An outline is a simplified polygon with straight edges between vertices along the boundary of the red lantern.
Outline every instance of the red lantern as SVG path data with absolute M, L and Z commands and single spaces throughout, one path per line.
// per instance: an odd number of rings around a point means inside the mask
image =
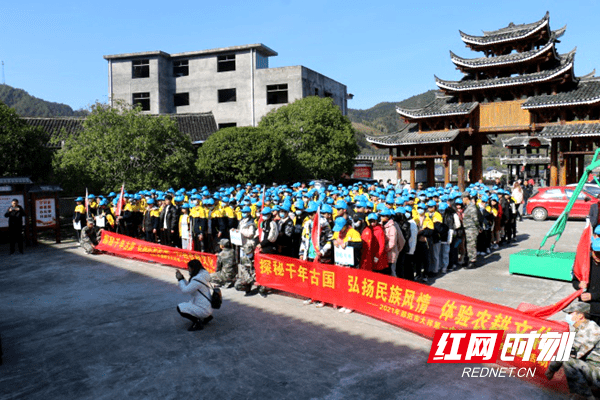
M 540 140 L 536 138 L 533 138 L 529 140 L 529 145 L 532 147 L 536 147 L 536 148 L 541 146 L 541 144 Z

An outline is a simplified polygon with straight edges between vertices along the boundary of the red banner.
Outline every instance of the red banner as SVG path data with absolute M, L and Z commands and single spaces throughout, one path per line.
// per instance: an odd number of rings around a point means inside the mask
M 133 238 L 123 235 L 103 230 L 101 241 L 96 249 L 124 257 L 146 261 L 152 261 L 179 268 L 187 269 L 187 263 L 194 258 L 200 260 L 205 269 L 211 273 L 215 272 L 217 259 L 216 255 L 181 249 L 157 244 Z
M 432 339 L 436 330 L 440 329 L 453 330 L 502 330 L 508 333 L 529 333 L 534 330 L 539 333 L 568 331 L 568 325 L 564 323 L 536 318 L 520 312 L 512 308 L 486 302 L 441 289 L 369 271 L 304 261 L 275 255 L 257 254 L 255 260 L 257 282 L 261 285 L 296 294 L 319 301 L 352 309 Z M 565 390 L 565 381 L 557 376 L 551 381 L 547 381 L 543 373 L 548 368 L 548 362 L 538 362 L 535 350 L 529 361 L 518 357 L 508 366 L 522 368 L 538 368 L 532 379 L 544 385 Z

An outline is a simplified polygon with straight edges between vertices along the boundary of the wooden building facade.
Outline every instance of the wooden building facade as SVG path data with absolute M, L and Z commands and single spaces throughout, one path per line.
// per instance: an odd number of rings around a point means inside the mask
M 482 178 L 482 146 L 492 143 L 491 136 L 506 134 L 548 138 L 550 142 L 550 185 L 565 184 L 577 181 L 583 172 L 584 156 L 593 153 L 593 148 L 600 145 L 600 79 L 591 74 L 579 78 L 574 75 L 575 50 L 564 54 L 558 53 L 556 46 L 567 27 L 553 31 L 550 29 L 549 12 L 539 22 L 517 25 L 512 23 L 502 29 L 484 32 L 482 36 L 474 36 L 459 32 L 467 48 L 484 53 L 483 57 L 467 59 L 450 52 L 451 60 L 465 76 L 459 81 L 449 81 L 434 77 L 440 92 L 433 102 L 420 109 L 396 109 L 408 125 L 403 130 L 389 135 L 367 137 L 368 141 L 379 148 L 389 148 L 391 164 L 395 162 L 400 176 L 403 161 L 409 161 L 411 168 L 411 185 L 415 186 L 414 177 L 415 163 L 425 161 L 428 168 L 428 184 L 434 186 L 434 161 L 441 160 L 445 168 L 444 183 L 450 183 L 449 160 L 458 161 L 457 178 L 459 188 L 464 189 L 466 180 L 474 182 Z M 471 158 L 472 166 L 470 179 L 466 177 L 465 162 Z M 470 147 L 470 156 L 465 155 Z

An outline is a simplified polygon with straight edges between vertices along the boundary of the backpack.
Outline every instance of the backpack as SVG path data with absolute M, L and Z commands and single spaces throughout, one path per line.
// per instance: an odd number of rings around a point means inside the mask
M 212 289 L 212 294 L 210 298 L 205 295 L 199 289 L 198 292 L 210 302 L 212 308 L 215 309 L 220 309 L 220 308 L 222 304 L 222 293 L 220 289 L 221 288 L 214 288 L 211 284 L 211 286 L 206 285 L 205 283 L 198 280 L 195 280 L 198 282 L 202 284 L 210 289 Z

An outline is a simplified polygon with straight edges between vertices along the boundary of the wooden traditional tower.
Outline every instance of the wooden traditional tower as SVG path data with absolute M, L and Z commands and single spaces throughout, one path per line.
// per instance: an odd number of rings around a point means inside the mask
M 550 29 L 549 12 L 542 19 L 534 23 L 517 25 L 510 23 L 507 27 L 493 31 L 485 31 L 481 37 L 460 33 L 462 40 L 469 49 L 484 53 L 483 57 L 467 59 L 450 52 L 451 60 L 465 76 L 459 81 L 449 81 L 434 77 L 440 92 L 433 102 L 420 109 L 396 109 L 408 124 L 402 131 L 390 135 L 366 137 L 376 147 L 390 149 L 390 163 L 396 162 L 400 178 L 401 161 L 411 161 L 411 185 L 415 186 L 414 177 L 415 161 L 427 162 L 428 185 L 434 185 L 434 161 L 441 160 L 445 169 L 445 183 L 450 182 L 449 160 L 458 160 L 457 178 L 460 189 L 465 187 L 465 160 L 470 158 L 472 162 L 471 182 L 479 180 L 482 175 L 482 146 L 493 142 L 490 135 L 515 134 L 546 137 L 551 140 L 550 185 L 577 181 L 583 170 L 583 156 L 592 153 L 594 145 L 598 146 L 600 137 L 600 79 L 594 77 L 594 72 L 581 78 L 574 75 L 575 50 L 561 55 L 555 47 L 567 27 L 554 31 Z M 464 155 L 470 146 L 471 156 Z

